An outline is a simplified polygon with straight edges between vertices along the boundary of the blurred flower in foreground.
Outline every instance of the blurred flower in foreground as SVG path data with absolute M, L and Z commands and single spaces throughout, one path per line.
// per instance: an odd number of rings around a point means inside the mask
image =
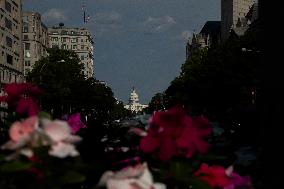
M 226 170 L 226 175 L 228 176 L 230 180 L 230 184 L 224 187 L 224 189 L 253 189 L 253 187 L 250 176 L 243 176 L 243 177 L 238 174 L 234 172 L 233 173 L 233 168 L 232 166 L 227 169 Z
M 75 113 L 77 114 L 73 114 L 69 116 L 66 116 L 66 119 L 71 128 L 72 134 L 73 134 L 77 133 L 80 129 L 85 128 L 86 128 L 86 125 L 81 121 L 81 117 L 80 113 Z
M 12 124 L 9 131 L 10 140 L 8 142 L 1 146 L 1 149 L 8 150 L 15 150 L 15 153 L 7 157 L 8 160 L 17 157 L 18 153 L 24 155 L 31 158 L 34 154 L 32 149 L 43 146 L 51 146 L 49 153 L 50 155 L 55 157 L 64 158 L 68 156 L 75 156 L 79 155 L 78 151 L 74 147 L 73 143 L 78 142 L 82 139 L 78 136 L 71 134 L 71 129 L 67 122 L 57 120 L 53 121 L 46 119 L 42 119 L 42 120 L 35 116 L 26 119 L 20 122 L 18 121 Z
M 245 189 L 253 189 L 250 178 L 249 176 L 243 177 L 234 172 L 232 166 L 226 169 L 221 166 L 212 166 L 210 167 L 206 164 L 202 164 L 199 170 L 194 175 L 204 181 L 213 188 L 232 189 L 236 189 L 240 188 Z
M 75 149 L 75 146 L 71 143 L 75 143 L 81 141 L 81 137 L 74 135 L 71 134 L 71 129 L 67 122 L 57 120 L 53 121 L 46 119 L 45 119 L 41 122 L 43 122 L 43 128 L 46 133 L 52 140 L 52 144 L 51 149 L 49 152 L 50 155 L 61 158 L 64 158 L 68 156 L 78 156 L 79 152 Z
M 153 153 L 160 159 L 165 161 L 169 160 L 174 156 L 184 156 L 188 158 L 192 157 L 195 152 L 206 153 L 209 147 L 209 143 L 204 139 L 209 136 L 212 131 L 212 127 L 208 120 L 203 116 L 191 117 L 186 113 L 185 109 L 180 106 L 177 106 L 172 108 L 167 111 L 159 112 L 155 112 L 150 122 L 150 126 L 147 131 L 147 135 L 141 140 L 140 146 L 143 152 L 148 153 Z
M 127 167 L 117 172 L 108 171 L 103 174 L 98 184 L 98 186 L 102 186 L 100 187 L 106 186 L 107 189 L 166 189 L 166 185 L 159 183 L 154 183 L 153 180 L 152 176 L 148 168 L 146 163 L 142 164 L 139 164 L 134 167 Z
M 13 83 L 5 85 L 4 90 L 4 92 L 8 95 L 0 97 L 0 102 L 5 102 L 8 104 L 8 108 L 20 114 L 22 114 L 28 116 L 33 116 L 38 114 L 39 110 L 39 108 L 36 102 L 37 98 L 42 92 L 38 87 L 33 85 L 29 83 Z

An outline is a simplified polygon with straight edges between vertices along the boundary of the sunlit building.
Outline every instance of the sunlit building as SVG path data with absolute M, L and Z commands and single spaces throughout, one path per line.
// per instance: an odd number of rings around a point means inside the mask
M 148 107 L 148 105 L 143 105 L 139 103 L 139 96 L 136 92 L 134 86 L 133 89 L 131 93 L 130 94 L 129 103 L 123 107 L 133 112 L 137 113 L 142 111 L 143 109 Z
M 93 44 L 94 44 L 92 36 L 89 30 L 85 28 L 68 28 L 63 26 L 65 25 L 61 23 L 59 26 L 48 28 L 49 40 L 49 44 L 50 48 L 56 48 L 68 50 L 72 50 L 77 53 L 78 56 L 84 66 L 84 75 L 88 78 L 93 77 L 94 75 L 94 48 Z
M 238 28 L 235 30 L 244 30 L 245 28 L 239 29 L 242 27 L 244 27 L 245 23 L 245 18 L 247 14 L 253 5 L 255 1 L 256 0 L 221 0 L 221 37 L 222 41 L 224 41 L 229 38 L 231 30 L 235 28 Z
M 48 38 L 48 31 L 46 26 L 42 23 L 40 14 L 35 12 L 23 12 L 23 36 L 24 58 L 24 75 L 26 76 L 28 72 L 30 72 L 31 71 L 34 64 L 43 57 L 47 57 L 47 51 L 49 39 Z
M 24 80 L 23 71 L 23 59 L 22 36 L 22 0 L 1 0 L 0 3 L 0 76 L 1 90 L 4 84 L 12 82 L 21 82 Z

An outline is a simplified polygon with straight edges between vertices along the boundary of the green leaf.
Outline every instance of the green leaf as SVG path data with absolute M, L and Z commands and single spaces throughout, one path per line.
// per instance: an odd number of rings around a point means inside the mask
M 32 164 L 28 163 L 18 162 L 20 161 L 16 161 L 14 162 L 10 162 L 3 164 L 0 168 L 1 171 L 6 172 L 14 172 L 26 170 L 32 166 Z
M 192 189 L 212 189 L 207 183 L 197 178 L 190 178 L 189 181 L 190 185 Z
M 184 162 L 175 161 L 170 164 L 170 172 L 173 173 L 175 178 L 178 178 L 185 177 L 191 173 L 193 169 L 192 168 L 188 163 Z
M 40 112 L 39 112 L 38 116 L 40 119 L 44 118 L 48 119 L 52 119 L 51 115 L 49 113 L 42 111 Z
M 85 176 L 77 172 L 73 171 L 68 171 L 62 178 L 61 180 L 65 183 L 80 183 L 84 181 L 85 181 Z
M 5 156 L 1 154 L 0 155 L 0 162 L 4 160 L 5 160 Z

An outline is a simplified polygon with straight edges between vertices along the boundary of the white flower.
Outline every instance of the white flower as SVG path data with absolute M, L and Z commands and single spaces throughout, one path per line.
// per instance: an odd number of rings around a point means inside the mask
M 60 142 L 58 143 L 53 144 L 50 151 L 49 152 L 50 155 L 53 156 L 61 158 L 64 158 L 68 156 L 74 157 L 79 155 L 79 153 L 76 149 L 74 145 L 66 143 Z
M 134 167 L 128 167 L 121 170 L 117 172 L 108 171 L 103 174 L 100 180 L 98 185 L 101 186 L 105 186 L 109 189 L 166 189 L 166 185 L 159 183 L 155 183 L 153 182 L 153 178 L 148 168 L 146 163 L 142 164 L 141 164 Z
M 52 121 L 45 119 L 46 120 L 42 120 L 43 128 L 46 133 L 52 140 L 52 144 L 51 148 L 49 152 L 50 155 L 61 158 L 64 158 L 68 156 L 74 157 L 79 155 L 79 153 L 76 149 L 74 145 L 72 143 L 78 142 L 81 141 L 81 137 L 77 136 L 71 134 L 71 129 L 67 122 L 58 120 Z

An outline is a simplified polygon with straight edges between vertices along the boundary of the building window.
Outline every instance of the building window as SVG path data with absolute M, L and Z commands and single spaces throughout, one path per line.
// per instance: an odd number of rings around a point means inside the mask
M 4 71 L 0 71 L 2 72 L 1 76 L 2 74 L 2 80 L 5 80 L 5 72 Z
M 26 51 L 25 53 L 25 57 L 28 58 L 32 57 L 31 56 L 29 51 Z
M 30 60 L 26 60 L 25 62 L 25 66 L 30 66 L 31 64 L 30 65 Z
M 81 60 L 84 60 L 84 55 L 81 55 Z
M 28 40 L 28 35 L 24 35 L 23 38 L 24 36 L 24 40 Z
M 13 64 L 13 56 L 12 56 L 8 54 L 7 55 L 7 63 L 9 64 Z
M 5 9 L 9 12 L 11 13 L 11 9 L 12 7 L 10 3 L 8 2 L 7 1 L 7 0 L 5 2 Z
M 77 38 L 74 38 L 70 40 L 72 41 L 70 42 L 74 43 L 78 42 Z
M 64 50 L 68 49 L 68 46 L 65 44 L 63 44 L 61 47 L 61 49 L 66 49 Z
M 23 31 L 24 33 L 28 33 L 28 29 L 29 25 L 27 22 L 23 22 Z
M 77 50 L 77 45 L 73 45 L 73 49 L 76 50 Z
M 7 46 L 12 47 L 12 43 L 13 43 L 12 39 L 10 37 L 6 36 L 6 44 Z
M 25 50 L 30 50 L 30 43 L 25 43 Z
M 5 17 L 5 27 L 11 30 L 12 30 L 12 24 L 11 20 L 10 20 Z
M 52 37 L 51 40 L 54 41 L 58 41 L 58 37 Z
M 69 33 L 65 30 L 62 30 L 61 33 L 61 35 L 67 35 Z
M 83 50 L 84 49 L 84 45 L 81 45 L 81 49 Z

